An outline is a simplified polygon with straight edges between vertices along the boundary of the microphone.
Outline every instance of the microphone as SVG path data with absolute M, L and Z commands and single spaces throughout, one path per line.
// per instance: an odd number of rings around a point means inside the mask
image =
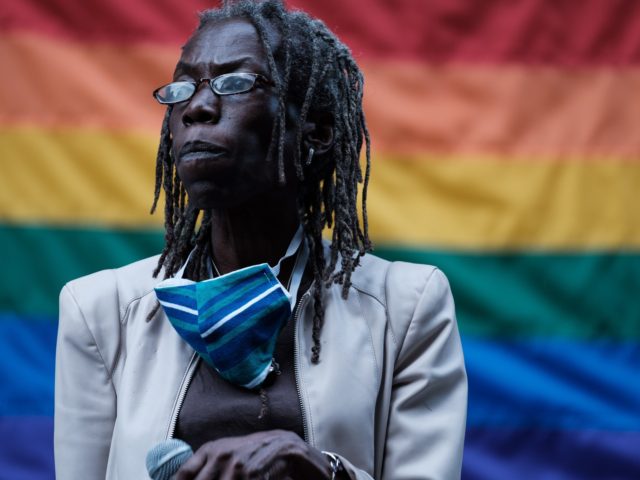
M 187 443 L 178 439 L 168 439 L 158 444 L 147 452 L 146 461 L 146 466 L 150 477 L 154 480 L 171 480 L 184 463 L 193 455 L 193 451 Z

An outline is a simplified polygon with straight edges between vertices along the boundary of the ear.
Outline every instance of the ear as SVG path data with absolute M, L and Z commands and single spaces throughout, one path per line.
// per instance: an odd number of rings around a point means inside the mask
M 321 113 L 309 112 L 303 128 L 303 136 L 302 140 L 303 156 L 308 152 L 311 147 L 314 151 L 314 155 L 321 155 L 325 153 L 332 147 L 334 138 L 333 117 L 330 113 Z

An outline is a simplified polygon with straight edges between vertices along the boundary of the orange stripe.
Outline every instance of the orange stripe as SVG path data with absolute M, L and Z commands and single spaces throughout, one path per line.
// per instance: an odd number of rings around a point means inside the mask
M 638 159 L 640 152 L 640 68 L 563 70 L 543 67 L 504 66 L 500 67 L 432 66 L 404 63 L 368 64 L 365 91 L 365 106 L 375 148 L 396 154 L 412 155 L 426 152 L 452 155 L 487 154 L 505 157 L 574 158 L 597 156 Z
M 364 65 L 367 81 L 365 104 L 375 150 L 404 155 L 438 153 L 452 155 L 488 154 L 504 157 L 568 159 L 587 157 L 634 159 L 640 155 L 640 137 L 637 133 L 640 117 L 640 68 L 563 70 L 543 67 L 508 66 L 430 66 L 413 63 L 374 62 Z M 150 91 L 169 79 L 180 48 L 143 45 L 120 47 L 105 45 L 88 45 L 41 38 L 25 33 L 0 36 L 0 54 L 6 74 L 0 78 L 0 125 L 89 126 L 111 129 L 156 132 L 164 109 L 152 100 Z
M 43 38 L 36 35 L 22 33 L 0 36 L 0 55 L 5 73 L 0 77 L 0 103 L 3 107 L 0 113 L 0 124 L 10 125 L 23 124 L 48 127 L 69 126 L 94 127 L 125 130 L 158 131 L 164 109 L 153 100 L 151 93 L 154 88 L 170 80 L 176 61 L 180 54 L 180 48 L 138 44 L 125 47 L 120 47 L 104 44 L 84 44 Z

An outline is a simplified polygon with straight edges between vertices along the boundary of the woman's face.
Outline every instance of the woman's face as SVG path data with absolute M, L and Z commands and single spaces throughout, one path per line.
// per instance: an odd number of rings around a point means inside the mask
M 212 91 L 207 82 L 200 83 L 196 92 L 189 100 L 174 105 L 170 120 L 170 129 L 173 140 L 173 157 L 176 161 L 178 173 L 187 190 L 191 203 L 200 208 L 231 207 L 241 205 L 262 194 L 273 192 L 278 187 L 275 161 L 266 161 L 278 105 L 276 92 L 271 85 L 257 81 L 253 89 L 245 93 L 219 96 Z M 246 72 L 257 73 L 271 79 L 268 63 L 256 30 L 251 23 L 242 19 L 231 19 L 210 24 L 193 36 L 184 48 L 174 74 L 174 80 L 198 81 L 203 78 L 213 78 L 222 74 L 234 72 Z

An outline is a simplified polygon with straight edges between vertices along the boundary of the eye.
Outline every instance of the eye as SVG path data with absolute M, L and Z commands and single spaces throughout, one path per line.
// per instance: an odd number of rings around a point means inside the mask
M 160 103 L 167 104 L 172 104 L 188 100 L 192 96 L 195 91 L 196 87 L 194 82 L 179 81 L 177 82 L 173 82 L 161 87 L 154 92 L 154 96 Z
M 246 92 L 252 89 L 255 83 L 257 74 L 245 73 L 232 73 L 228 74 L 222 75 L 212 80 L 212 87 L 215 92 L 221 95 L 227 95 Z

